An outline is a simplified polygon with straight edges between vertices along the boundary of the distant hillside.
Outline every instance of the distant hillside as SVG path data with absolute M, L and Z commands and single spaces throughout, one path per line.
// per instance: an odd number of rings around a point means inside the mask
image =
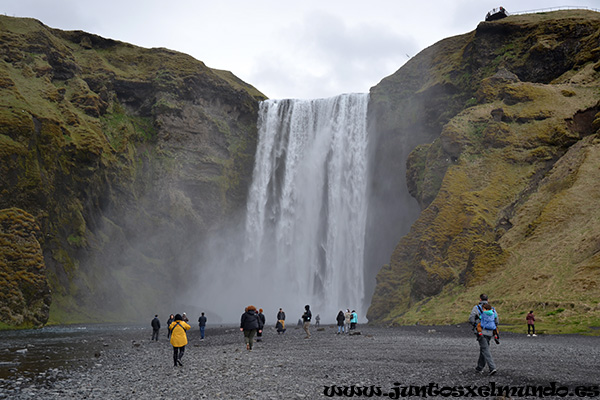
M 0 326 L 38 326 L 47 322 L 50 309 L 53 322 L 126 320 L 137 314 L 152 315 L 161 303 L 177 304 L 176 294 L 187 288 L 197 243 L 209 230 L 219 226 L 244 204 L 251 175 L 255 149 L 258 101 L 266 97 L 227 71 L 214 70 L 187 55 L 160 48 L 146 49 L 79 31 L 66 32 L 47 27 L 34 19 L 0 17 Z
M 407 235 L 397 244 L 389 263 L 380 270 L 368 317 L 370 322 L 393 324 L 446 324 L 464 322 L 481 292 L 488 293 L 504 324 L 523 325 L 527 311 L 536 310 L 541 331 L 589 331 L 590 326 L 600 326 L 600 186 L 598 182 L 600 167 L 600 12 L 570 10 L 508 17 L 500 21 L 480 23 L 475 31 L 440 41 L 411 59 L 404 67 L 371 89 L 370 125 L 378 139 L 383 161 L 398 153 L 396 165 L 382 162 L 374 167 L 393 169 L 399 173 L 389 181 L 398 199 L 405 195 L 405 186 L 423 210 Z M 400 157 L 402 152 L 411 151 L 409 157 Z

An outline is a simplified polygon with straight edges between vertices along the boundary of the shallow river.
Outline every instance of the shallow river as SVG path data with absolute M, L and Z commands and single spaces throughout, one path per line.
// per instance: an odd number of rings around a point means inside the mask
M 102 348 L 110 345 L 111 337 L 117 332 L 126 333 L 131 333 L 133 337 L 146 337 L 149 329 L 145 325 L 132 326 L 100 324 L 88 325 L 55 326 L 32 330 L 9 331 L 0 331 L 0 388 L 3 381 L 15 379 L 19 377 L 28 377 L 33 378 L 37 375 L 53 369 L 71 369 L 79 367 L 86 367 L 94 364 L 96 358 L 100 356 Z

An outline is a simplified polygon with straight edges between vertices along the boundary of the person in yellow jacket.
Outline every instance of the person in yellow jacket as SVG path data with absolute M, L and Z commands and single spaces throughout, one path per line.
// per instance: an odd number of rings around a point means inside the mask
M 183 321 L 181 315 L 177 314 L 174 319 L 174 321 L 170 324 L 169 329 L 171 333 L 170 343 L 172 344 L 174 350 L 173 357 L 174 362 L 174 366 L 184 366 L 181 362 L 185 349 L 185 347 L 188 343 L 186 331 L 190 329 L 190 325 Z

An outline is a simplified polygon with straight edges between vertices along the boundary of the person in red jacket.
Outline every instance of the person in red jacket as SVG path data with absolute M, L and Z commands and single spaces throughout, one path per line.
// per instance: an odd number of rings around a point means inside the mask
M 528 332 L 527 336 L 537 336 L 535 333 L 535 317 L 532 309 L 527 315 L 526 318 L 528 328 Z M 532 335 L 529 334 L 531 333 Z

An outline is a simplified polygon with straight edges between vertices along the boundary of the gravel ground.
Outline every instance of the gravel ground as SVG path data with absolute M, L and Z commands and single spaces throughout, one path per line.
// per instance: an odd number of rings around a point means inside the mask
M 550 387 L 550 382 L 567 387 L 571 398 L 587 394 L 587 398 L 598 397 L 593 391 L 575 392 L 578 386 L 600 386 L 600 338 L 574 335 L 528 337 L 523 334 L 503 334 L 500 345 L 492 344 L 492 351 L 498 370 L 497 375 L 478 374 L 474 369 L 478 355 L 478 344 L 466 325 L 439 327 L 416 326 L 392 328 L 358 326 L 356 335 L 337 335 L 335 326 L 311 327 L 312 337 L 304 340 L 304 331 L 294 326 L 279 336 L 272 326 L 266 329 L 261 343 L 256 343 L 252 352 L 246 350 L 241 332 L 234 327 L 207 327 L 206 340 L 200 341 L 197 325 L 188 333 L 189 343 L 186 349 L 182 367 L 172 367 L 172 348 L 165 336 L 166 330 L 162 330 L 159 342 L 150 342 L 151 331 L 138 329 L 91 334 L 80 338 L 90 353 L 77 363 L 30 374 L 19 374 L 0 380 L 0 399 L 315 399 L 351 397 L 350 389 L 339 393 L 332 391 L 332 387 L 372 387 L 372 397 L 380 397 L 377 387 L 381 388 L 381 397 L 398 398 L 403 386 L 458 386 L 481 390 L 481 386 L 504 385 L 519 387 L 527 385 Z M 465 395 L 452 398 L 472 398 L 474 393 L 480 398 L 502 398 L 495 396 L 487 396 L 487 392 L 470 392 L 463 390 Z M 555 396 L 547 392 L 546 398 L 561 398 L 561 392 Z M 451 392 L 443 392 L 430 398 L 443 397 Z M 520 398 L 541 398 L 537 395 Z

